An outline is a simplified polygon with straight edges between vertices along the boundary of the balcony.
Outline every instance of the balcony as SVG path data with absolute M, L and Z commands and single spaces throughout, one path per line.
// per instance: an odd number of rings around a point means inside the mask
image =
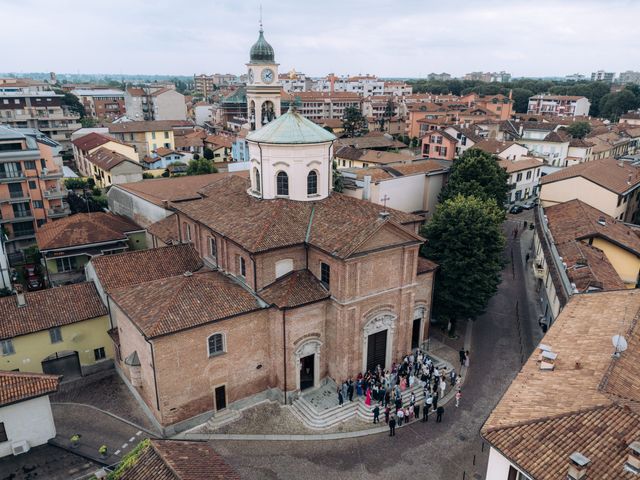
M 24 171 L 20 171 L 14 172 L 16 171 L 4 172 L 0 171 L 0 183 L 4 183 L 17 182 L 25 180 L 25 175 Z
M 70 207 L 65 205 L 66 206 L 60 207 L 56 207 L 47 209 L 47 214 L 49 218 L 58 218 L 70 215 L 71 211 L 70 212 Z
M 45 169 L 39 174 L 39 178 L 44 179 L 58 179 L 63 177 L 63 172 L 61 169 L 55 170 L 49 170 Z
M 25 211 L 15 212 L 13 214 L 13 218 L 0 218 L 0 224 L 19 222 L 29 221 L 33 221 L 34 218 L 32 213 L 29 209 Z
M 35 231 L 16 231 L 18 232 L 9 233 L 7 234 L 8 242 L 16 241 L 27 240 L 31 239 L 35 237 Z
M 8 204 L 17 203 L 24 203 L 30 201 L 30 197 L 28 192 L 10 192 L 9 197 L 0 198 L 0 203 L 10 203 Z
M 52 188 L 48 190 L 45 190 L 43 193 L 44 198 L 49 200 L 65 198 L 68 196 L 68 190 L 64 188 Z

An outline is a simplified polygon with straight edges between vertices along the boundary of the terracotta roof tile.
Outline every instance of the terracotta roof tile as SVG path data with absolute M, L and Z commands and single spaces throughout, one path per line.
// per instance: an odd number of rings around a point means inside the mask
M 494 155 L 501 153 L 510 147 L 514 145 L 519 145 L 515 142 L 501 142 L 494 139 L 485 139 L 475 144 L 473 147 Z
M 118 480 L 228 480 L 240 480 L 238 475 L 206 442 L 188 441 L 164 440 L 151 439 L 138 453 L 134 461 L 127 462 L 127 466 L 122 471 L 118 471 Z
M 38 246 L 41 251 L 68 248 L 98 243 L 111 242 L 127 239 L 125 233 L 144 230 L 129 219 L 123 216 L 105 212 L 95 212 L 93 213 L 80 213 L 63 218 L 54 222 L 49 222 L 43 225 L 36 233 L 36 238 Z
M 175 245 L 145 250 L 131 251 L 119 254 L 92 257 L 91 263 L 101 284 L 105 291 L 109 292 L 115 289 L 150 281 L 182 274 L 187 271 L 193 272 L 202 268 L 203 264 L 196 250 L 189 244 Z
M 209 135 L 204 139 L 205 143 L 212 144 L 221 147 L 231 148 L 234 140 L 234 138 L 226 136 L 218 135 Z
M 147 338 L 151 338 L 250 312 L 264 307 L 258 299 L 235 281 L 217 271 L 204 271 L 202 272 L 166 277 L 113 290 L 109 293 L 115 302 Z
M 129 162 L 135 165 L 140 165 L 139 162 L 135 161 L 124 155 L 115 151 L 110 150 L 104 147 L 100 147 L 99 149 L 86 156 L 86 160 L 105 171 L 109 171 L 113 168 L 125 162 Z
M 56 392 L 59 385 L 60 377 L 56 375 L 49 375 L 45 374 L 16 372 L 0 371 L 0 407 L 27 400 Z
M 113 123 L 109 125 L 109 133 L 130 133 L 158 131 L 168 131 L 173 130 L 174 127 L 192 127 L 194 126 L 193 122 L 181 120 L 160 120 L 156 121 L 136 121 L 117 123 Z
M 72 141 L 72 142 L 79 150 L 83 151 L 87 151 L 110 142 L 121 143 L 115 139 L 106 135 L 101 134 L 99 133 L 93 132 L 78 138 Z
M 622 162 L 622 166 L 613 158 L 604 158 L 606 159 L 595 160 L 571 166 L 545 176 L 539 180 L 542 185 L 571 178 L 582 177 L 615 193 L 622 194 L 636 187 L 640 182 L 640 168 L 632 165 L 628 162 Z
M 570 241 L 556 246 L 558 253 L 562 258 L 567 267 L 567 274 L 571 283 L 575 284 L 578 292 L 588 292 L 594 290 L 617 290 L 624 289 L 625 285 L 617 272 L 603 251 L 585 243 L 578 241 Z
M 108 311 L 102 302 L 93 283 L 89 282 L 24 293 L 26 305 L 19 308 L 15 295 L 0 298 L 0 316 L 3 320 L 0 324 L 0 339 L 5 339 L 49 329 L 107 315 Z
M 518 161 L 506 160 L 499 160 L 499 165 L 503 168 L 509 173 L 517 172 L 531 169 L 540 167 L 544 165 L 543 161 L 539 159 L 530 157 L 528 158 L 522 158 Z
M 297 202 L 284 199 L 261 200 L 248 195 L 249 181 L 235 176 L 230 176 L 203 189 L 204 199 L 172 204 L 176 210 L 203 224 L 243 246 L 247 251 L 255 253 L 272 249 L 301 244 L 306 242 L 340 258 L 347 258 L 360 243 L 373 234 L 385 221 L 379 217 L 384 207 L 334 192 L 325 199 L 315 202 Z M 390 220 L 398 224 L 412 224 L 423 221 L 422 217 L 387 208 L 390 213 Z M 421 238 L 409 231 L 402 229 L 418 242 Z
M 418 259 L 417 274 L 422 274 L 434 271 L 438 268 L 438 264 L 426 258 L 419 256 Z
M 167 217 L 148 226 L 146 231 L 153 236 L 158 238 L 163 242 L 168 245 L 179 242 L 179 235 L 178 230 L 177 217 L 174 213 Z
M 307 270 L 301 270 L 297 271 L 293 271 L 281 277 L 260 291 L 259 294 L 267 303 L 275 305 L 280 308 L 291 308 L 322 300 L 330 297 L 330 294 L 318 279 Z

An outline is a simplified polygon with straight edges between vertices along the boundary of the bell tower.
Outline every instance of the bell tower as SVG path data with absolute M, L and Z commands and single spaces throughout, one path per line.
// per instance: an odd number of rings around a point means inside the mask
M 261 20 L 258 40 L 250 49 L 250 61 L 246 65 L 248 69 L 248 80 L 246 92 L 247 102 L 247 115 L 249 126 L 251 131 L 259 129 L 281 115 L 281 87 L 278 77 L 278 65 L 275 61 L 274 51 L 271 45 L 265 40 Z

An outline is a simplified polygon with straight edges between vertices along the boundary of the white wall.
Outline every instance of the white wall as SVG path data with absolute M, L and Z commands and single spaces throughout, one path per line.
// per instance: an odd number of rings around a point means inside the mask
M 207 122 L 213 121 L 213 105 L 200 105 L 195 107 L 194 112 L 195 110 L 195 120 L 197 125 L 203 125 Z
M 114 213 L 123 215 L 131 219 L 144 228 L 148 227 L 151 224 L 163 219 L 168 216 L 171 212 L 163 208 L 115 186 L 113 186 L 107 194 L 109 209 Z
M 425 174 L 393 178 L 389 180 L 379 182 L 376 189 L 372 187 L 372 195 L 377 195 L 371 201 L 377 204 L 384 204 L 381 200 L 385 195 L 389 197 L 387 205 L 391 208 L 406 212 L 411 212 L 423 210 L 424 191 L 425 185 Z
M 47 443 L 47 441 L 56 436 L 56 431 L 48 396 L 44 396 L 0 408 L 0 422 L 4 423 L 8 439 L 8 441 L 0 443 L 0 458 L 12 454 L 11 444 L 25 440 L 27 440 L 31 448 Z
M 154 117 L 155 120 L 187 120 L 187 112 L 184 95 L 174 90 L 169 90 L 153 98 Z
M 8 259 L 6 255 L 6 251 L 4 245 L 4 239 L 0 238 L 0 289 L 5 288 L 10 289 L 11 285 L 9 273 L 9 266 Z M 0 237 L 3 235 L 0 233 Z
M 489 459 L 487 469 L 486 480 L 508 480 L 509 468 L 511 464 L 506 458 L 501 455 L 498 451 L 491 447 L 490 450 Z

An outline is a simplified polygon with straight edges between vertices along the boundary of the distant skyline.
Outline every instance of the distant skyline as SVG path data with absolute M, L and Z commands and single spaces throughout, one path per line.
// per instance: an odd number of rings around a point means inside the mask
M 427 0 L 301 2 L 292 0 L 262 0 L 265 37 L 274 48 L 281 73 L 294 69 L 311 76 L 323 76 L 331 72 L 341 75 L 373 74 L 383 77 L 425 77 L 432 72 L 446 72 L 458 77 L 473 71 L 508 71 L 515 77 L 563 76 L 575 73 L 587 74 L 598 69 L 617 72 L 640 69 L 640 37 L 637 33 L 637 20 L 640 16 L 640 3 L 632 0 L 502 0 L 451 0 L 447 2 Z M 53 3 L 42 0 L 0 0 L 0 15 L 4 20 L 0 33 L 0 45 L 4 46 L 0 68 L 4 72 L 46 72 L 98 74 L 189 75 L 204 73 L 245 73 L 250 47 L 258 37 L 259 1 L 231 0 L 196 0 L 177 3 L 164 0 L 114 0 L 98 3 L 75 0 L 63 0 Z

